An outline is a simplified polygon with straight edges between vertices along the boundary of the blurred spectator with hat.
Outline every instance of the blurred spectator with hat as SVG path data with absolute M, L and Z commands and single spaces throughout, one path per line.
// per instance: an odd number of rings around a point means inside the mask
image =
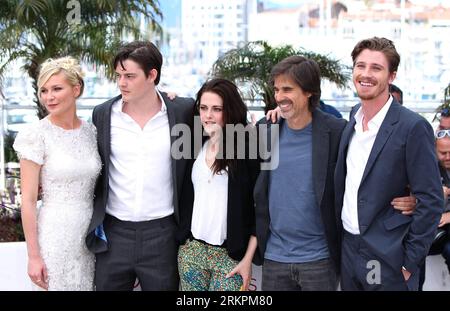
M 439 130 L 450 129 L 450 83 L 446 88 L 444 92 L 444 100 L 443 104 L 438 107 L 436 111 L 437 111 L 435 117 L 433 121 L 437 119 L 439 120 L 439 125 L 437 130 Z
M 390 84 L 389 87 L 389 93 L 397 100 L 400 105 L 403 105 L 403 93 L 401 89 L 395 85 L 394 84 Z

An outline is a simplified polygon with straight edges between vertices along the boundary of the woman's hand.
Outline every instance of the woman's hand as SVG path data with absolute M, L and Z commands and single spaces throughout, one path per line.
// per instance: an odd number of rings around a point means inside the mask
M 414 213 L 416 206 L 417 201 L 415 196 L 411 195 L 409 195 L 411 196 L 394 198 L 391 203 L 391 204 L 394 208 L 395 209 L 400 211 L 405 215 L 410 215 Z
M 236 274 L 238 274 L 242 277 L 243 281 L 243 286 L 242 284 L 241 290 L 246 291 L 248 290 L 251 280 L 252 272 L 252 262 L 247 260 L 245 258 L 239 262 L 233 270 L 226 275 L 226 278 L 230 278 Z
M 48 288 L 48 278 L 47 269 L 43 260 L 41 256 L 33 258 L 29 258 L 28 263 L 28 274 L 32 282 L 36 284 L 38 286 L 42 288 L 47 290 Z

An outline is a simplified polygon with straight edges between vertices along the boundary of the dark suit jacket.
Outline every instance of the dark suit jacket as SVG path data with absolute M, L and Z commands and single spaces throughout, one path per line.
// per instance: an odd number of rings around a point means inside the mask
M 234 174 L 229 174 L 228 181 L 227 216 L 227 233 L 226 248 L 229 256 L 234 259 L 240 261 L 244 256 L 248 246 L 250 236 L 255 235 L 255 218 L 253 192 L 254 186 L 259 173 L 259 159 L 237 159 Z M 194 199 L 194 190 L 191 175 L 195 158 L 187 166 L 180 203 L 180 224 L 177 239 L 181 245 L 190 237 L 191 233 L 192 216 Z M 214 202 L 211 202 L 211 208 L 214 208 Z
M 346 123 L 345 119 L 340 119 L 316 109 L 313 113 L 312 120 L 312 136 L 313 182 L 316 200 L 324 226 L 330 257 L 335 265 L 337 272 L 340 268 L 340 235 L 336 221 L 335 209 L 334 205 L 335 199 L 335 194 L 333 178 L 340 138 Z M 269 231 L 270 218 L 269 211 L 268 188 L 270 173 L 268 170 L 262 170 L 257 180 L 254 193 L 256 206 L 256 230 L 258 242 L 258 251 L 261 258 L 264 258 Z M 270 137 L 271 128 L 269 125 L 267 137 Z M 283 118 L 277 123 L 285 122 Z M 271 146 L 265 148 L 270 149 Z
M 440 172 L 441 180 L 442 185 L 444 185 L 448 187 L 450 186 L 450 179 L 447 172 L 446 168 L 444 167 L 439 163 L 439 168 Z
M 443 194 L 434 143 L 433 131 L 430 125 L 424 118 L 402 106 L 394 99 L 379 130 L 366 165 L 358 191 L 358 218 L 361 237 L 376 257 L 399 271 L 403 265 L 409 272 L 414 273 L 423 261 L 433 240 L 439 219 L 443 209 Z M 346 171 L 346 159 L 349 142 L 354 132 L 355 120 L 353 116 L 361 105 L 357 105 L 352 110 L 350 120 L 342 135 L 335 175 L 337 217 L 340 222 L 345 187 Z M 411 192 L 417 199 L 416 209 L 413 216 L 406 216 L 391 207 L 390 201 L 394 198 L 409 195 L 408 186 Z
M 105 251 L 108 249 L 107 243 L 95 235 L 95 231 L 98 226 L 103 223 L 109 190 L 109 172 L 111 145 L 111 137 L 110 133 L 111 129 L 111 111 L 113 103 L 120 99 L 122 96 L 117 96 L 100 105 L 95 107 L 93 113 L 93 122 L 97 129 L 97 137 L 98 149 L 102 162 L 102 167 L 101 174 L 96 185 L 94 203 L 94 210 L 86 239 L 87 246 L 92 252 L 97 253 Z M 191 129 L 193 120 L 193 99 L 177 97 L 173 100 L 168 99 L 166 93 L 161 93 L 167 107 L 168 120 L 171 131 L 174 125 L 182 123 L 187 124 Z M 182 188 L 182 184 L 187 162 L 187 159 L 182 159 L 176 160 L 172 158 L 173 199 L 175 220 L 179 224 L 179 199 Z M 181 133 L 170 136 L 172 145 L 183 133 Z

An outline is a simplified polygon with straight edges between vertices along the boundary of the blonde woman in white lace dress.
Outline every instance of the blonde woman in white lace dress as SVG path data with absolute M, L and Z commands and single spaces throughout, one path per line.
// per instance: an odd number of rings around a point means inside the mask
M 52 290 L 93 290 L 94 266 L 94 255 L 89 252 L 85 245 L 85 236 L 93 211 L 93 194 L 96 180 L 100 170 L 101 164 L 97 149 L 96 131 L 94 126 L 78 118 L 76 112 L 76 99 L 81 96 L 84 86 L 81 69 L 76 60 L 70 57 L 50 59 L 42 64 L 38 81 L 38 93 L 41 103 L 47 108 L 49 115 L 20 132 L 15 140 L 14 149 L 19 153 L 21 172 L 22 202 L 22 219 L 28 251 L 28 273 L 33 283 L 43 289 Z M 42 188 L 42 206 L 37 208 L 38 188 Z

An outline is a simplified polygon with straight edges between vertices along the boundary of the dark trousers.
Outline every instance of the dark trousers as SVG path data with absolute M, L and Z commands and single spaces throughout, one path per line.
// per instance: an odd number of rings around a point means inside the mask
M 405 280 L 401 268 L 395 269 L 370 251 L 360 236 L 351 234 L 345 231 L 343 239 L 341 269 L 341 288 L 345 291 L 398 291 L 417 290 L 418 284 L 418 273 L 413 273 L 407 283 Z
M 265 259 L 262 269 L 262 291 L 335 291 L 337 288 L 337 276 L 332 260 L 328 258 L 311 262 L 301 263 L 285 263 L 277 262 Z
M 108 242 L 108 251 L 96 255 L 95 285 L 97 291 L 112 290 L 132 290 L 137 277 L 143 290 L 178 290 L 179 282 L 177 266 L 177 246 L 175 238 L 176 225 L 173 216 L 170 216 L 155 220 L 139 222 L 122 221 L 112 216 L 106 215 L 104 223 L 104 229 Z

